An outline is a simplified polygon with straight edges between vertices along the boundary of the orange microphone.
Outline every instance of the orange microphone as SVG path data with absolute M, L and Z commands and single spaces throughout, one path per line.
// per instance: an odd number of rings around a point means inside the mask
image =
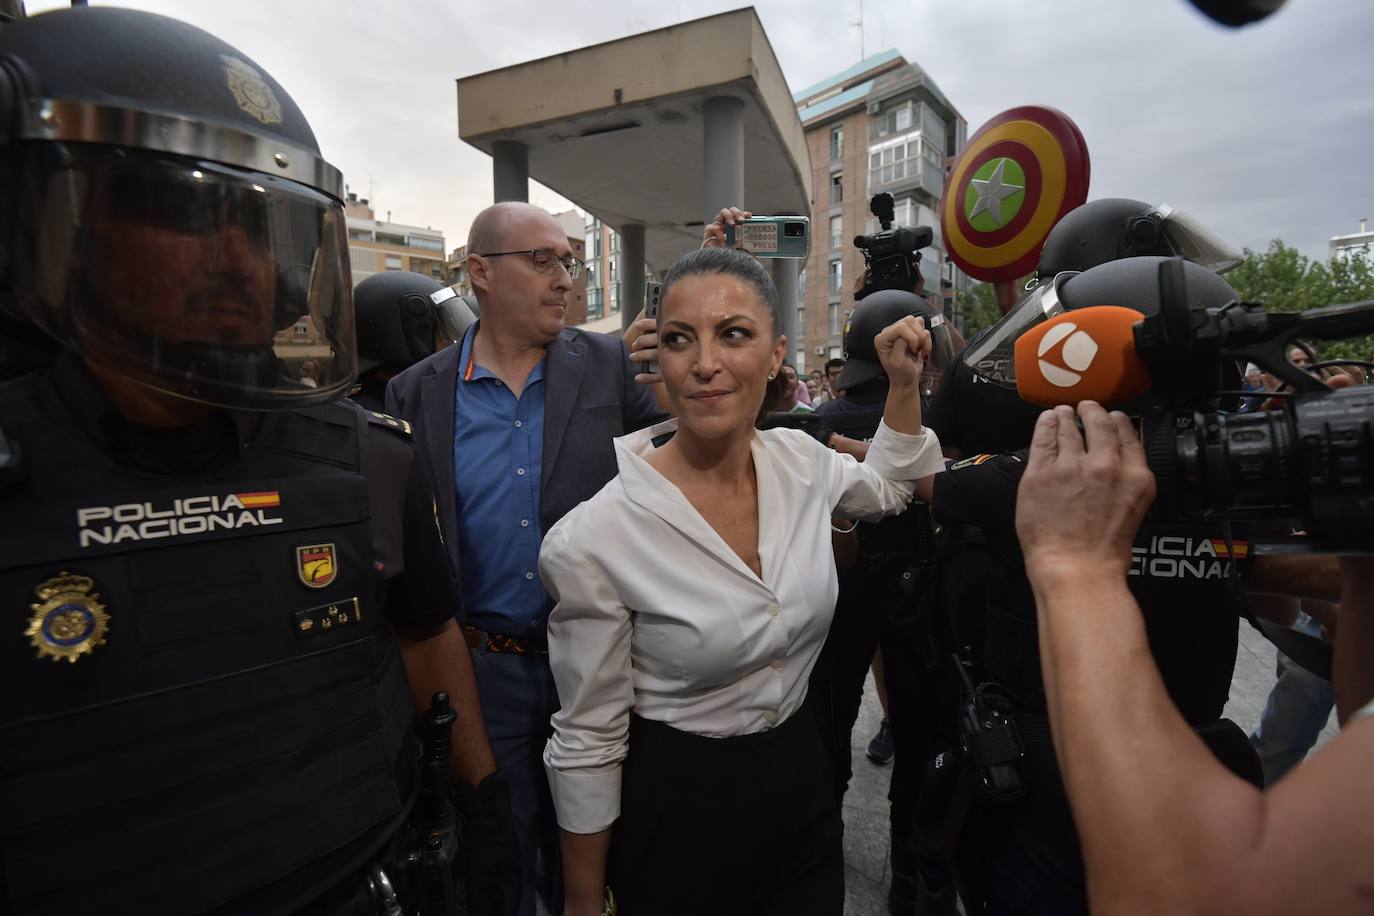
M 1068 311 L 1037 326 L 1017 339 L 1014 346 L 1015 377 L 1019 396 L 1028 402 L 1047 407 L 1063 404 L 1074 405 L 1083 400 L 1093 400 L 1106 405 L 1121 405 L 1150 391 L 1151 381 L 1147 367 L 1135 351 L 1132 327 L 1146 318 L 1140 311 L 1117 306 L 1103 305 Z

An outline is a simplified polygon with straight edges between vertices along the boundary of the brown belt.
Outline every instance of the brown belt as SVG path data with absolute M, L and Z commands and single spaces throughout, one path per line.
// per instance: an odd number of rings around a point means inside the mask
M 491 653 L 524 655 L 529 654 L 548 654 L 547 641 L 543 636 L 536 638 L 513 636 L 482 631 L 468 624 L 464 629 L 466 641 L 470 648 Z

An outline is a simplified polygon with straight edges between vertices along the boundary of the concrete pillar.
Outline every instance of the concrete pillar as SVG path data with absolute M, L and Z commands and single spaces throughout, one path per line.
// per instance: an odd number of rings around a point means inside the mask
M 521 202 L 528 202 L 528 150 L 524 144 L 513 141 L 498 141 L 493 144 L 493 168 L 494 202 L 514 201 Z
M 744 207 L 744 102 L 733 97 L 714 97 L 707 100 L 704 106 L 703 148 L 704 152 L 704 220 L 709 223 L 721 209 L 729 206 Z
M 779 258 L 771 260 L 770 264 L 773 280 L 778 292 L 781 323 L 780 333 L 785 334 L 788 342 L 786 359 L 790 362 L 795 362 L 795 353 L 800 348 L 804 348 L 804 329 L 799 327 L 798 316 L 798 272 L 804 261 Z M 800 375 L 803 366 L 797 365 L 797 369 Z
M 626 330 L 637 316 L 644 303 L 645 247 L 645 225 L 632 222 L 622 227 L 619 269 L 619 276 L 622 330 Z

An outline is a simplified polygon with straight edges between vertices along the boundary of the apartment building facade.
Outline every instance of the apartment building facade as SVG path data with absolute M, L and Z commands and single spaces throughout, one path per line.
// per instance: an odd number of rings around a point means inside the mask
M 355 193 L 349 191 L 346 202 L 346 209 L 352 281 L 355 286 L 371 274 L 392 270 L 416 272 L 443 282 L 445 275 L 445 240 L 442 232 L 428 227 L 421 227 L 391 222 L 389 212 L 386 220 L 379 220 L 367 199 L 359 199 Z
M 845 321 L 853 306 L 856 281 L 864 272 L 864 255 L 853 243 L 854 236 L 879 231 L 879 223 L 870 211 L 870 197 L 883 191 L 895 197 L 895 223 L 905 226 L 929 225 L 934 230 L 934 243 L 922 252 L 921 269 L 925 277 L 927 297 L 940 308 L 969 283 L 946 257 L 937 217 L 948 164 L 967 141 L 967 123 L 927 74 L 893 49 L 867 59 L 793 96 L 804 127 L 813 171 L 812 247 L 800 284 L 802 345 L 793 350 L 801 370 L 808 371 L 841 354 Z

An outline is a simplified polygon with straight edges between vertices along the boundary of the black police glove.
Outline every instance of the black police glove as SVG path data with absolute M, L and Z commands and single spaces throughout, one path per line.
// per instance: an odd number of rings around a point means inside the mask
M 788 428 L 801 430 L 814 438 L 822 444 L 828 446 L 830 437 L 835 433 L 819 416 L 810 412 L 800 411 L 798 412 L 772 412 L 765 414 L 758 424 L 758 429 Z
M 469 915 L 474 916 L 513 916 L 518 911 L 521 889 L 521 859 L 508 782 L 500 769 L 490 774 L 475 788 L 460 779 L 453 782 L 454 799 L 462 824 L 462 855 Z

